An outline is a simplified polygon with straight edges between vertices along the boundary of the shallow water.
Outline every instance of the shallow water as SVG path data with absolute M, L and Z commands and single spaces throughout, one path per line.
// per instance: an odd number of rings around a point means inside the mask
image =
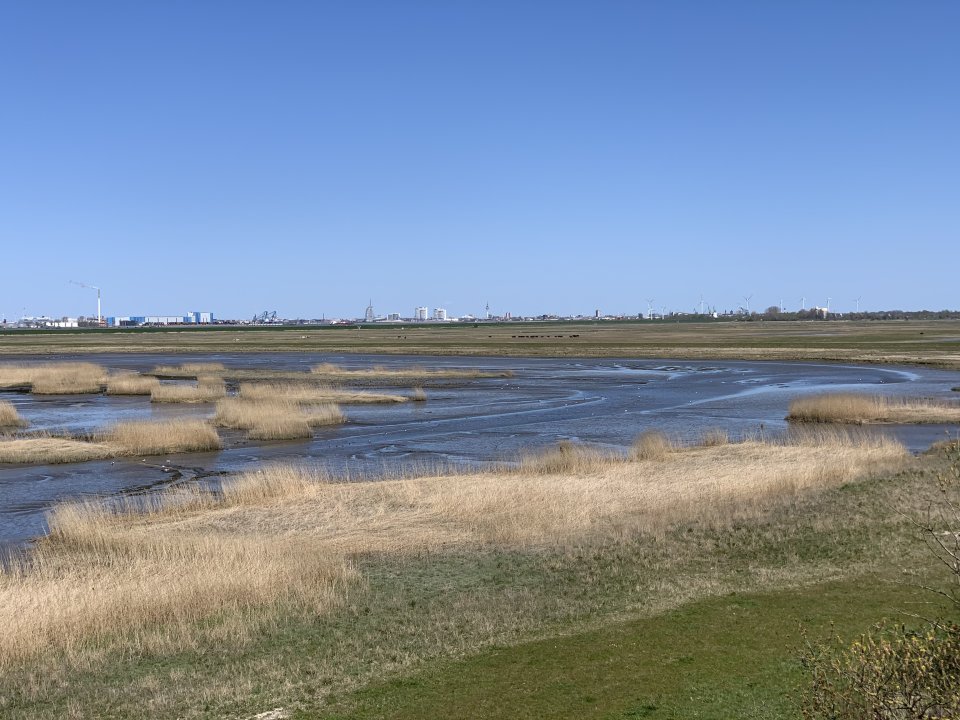
M 787 428 L 783 419 L 791 399 L 815 392 L 859 390 L 888 395 L 954 397 L 950 389 L 960 383 L 959 372 L 901 367 L 851 366 L 805 363 L 649 361 L 645 360 L 367 356 L 264 354 L 224 355 L 107 355 L 82 357 L 113 369 L 148 370 L 159 364 L 214 360 L 231 366 L 305 371 L 318 362 L 333 362 L 346 367 L 396 366 L 461 367 L 515 370 L 513 378 L 461 381 L 427 389 L 428 402 L 397 405 L 344 406 L 348 421 L 344 426 L 321 430 L 310 440 L 260 445 L 244 441 L 239 434 L 224 435 L 228 448 L 220 452 L 49 466 L 0 466 L 0 544 L 20 543 L 45 531 L 44 514 L 55 503 L 82 496 L 148 492 L 177 483 L 238 472 L 266 462 L 319 462 L 338 472 L 361 476 L 437 464 L 479 465 L 513 458 L 522 451 L 568 439 L 624 448 L 643 430 L 658 429 L 682 440 L 694 440 L 709 428 L 722 427 L 733 437 L 751 434 L 777 435 Z M 211 415 L 212 405 L 152 405 L 147 397 L 81 396 L 40 396 L 0 392 L 0 397 L 13 401 L 34 430 L 90 432 L 121 420 Z M 923 450 L 936 440 L 957 434 L 957 426 L 893 426 L 875 430 L 896 435 L 913 450 Z

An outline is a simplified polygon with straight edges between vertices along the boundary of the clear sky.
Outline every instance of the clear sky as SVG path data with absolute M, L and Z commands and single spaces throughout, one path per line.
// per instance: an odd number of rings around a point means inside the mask
M 846 311 L 860 295 L 863 309 L 960 308 L 960 4 L 954 0 L 692 1 L 353 0 L 349 2 L 205 0 L 10 2 L 0 3 L 0 316 L 95 314 L 95 293 L 67 283 L 72 279 L 102 286 L 105 315 L 213 310 L 220 317 L 247 317 L 266 309 L 290 317 L 357 317 L 371 298 L 378 313 L 412 314 L 415 305 L 446 306 L 451 314 L 511 311 L 515 314 L 646 311 L 648 297 L 671 309 L 690 310 L 699 303 L 734 309 L 750 294 L 752 308 L 822 304 Z

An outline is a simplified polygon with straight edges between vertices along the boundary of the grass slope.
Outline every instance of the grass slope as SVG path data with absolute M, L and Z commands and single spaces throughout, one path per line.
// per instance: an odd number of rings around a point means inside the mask
M 10 663 L 0 675 L 0 716 L 13 718 L 112 717 L 241 718 L 281 705 L 301 717 L 487 717 L 581 717 L 643 717 L 655 704 L 664 717 L 792 717 L 784 689 L 796 679 L 797 616 L 818 632 L 835 615 L 852 635 L 903 605 L 903 588 L 875 580 L 912 580 L 912 573 L 937 567 L 896 507 L 915 512 L 925 507 L 935 457 L 919 468 L 813 493 L 797 493 L 728 523 L 695 516 L 663 533 L 560 540 L 546 544 L 430 545 L 393 554 L 383 545 L 355 556 L 339 601 L 318 612 L 283 603 L 251 606 L 238 615 L 233 604 L 217 602 L 223 613 L 205 614 L 198 632 L 191 617 L 155 636 L 152 620 L 144 641 L 115 652 L 111 638 L 74 647 L 76 661 L 45 653 L 35 661 Z M 237 489 L 241 494 L 210 518 L 218 532 L 208 545 L 193 545 L 197 528 L 176 520 L 177 535 L 131 534 L 117 548 L 123 573 L 142 542 L 151 542 L 165 559 L 177 548 L 209 557 L 210 569 L 194 569 L 207 578 L 219 560 L 216 540 L 250 524 L 244 508 L 263 507 L 272 513 L 289 501 L 271 491 L 258 500 L 258 486 Z M 62 546 L 66 552 L 45 561 L 88 562 L 86 548 L 110 548 L 113 542 L 107 533 Z M 230 578 L 247 578 L 269 593 L 271 578 L 230 571 Z M 17 581 L 2 606 L 12 613 L 24 587 Z M 143 597 L 159 586 L 152 568 L 145 565 Z M 293 559 L 324 558 L 302 543 Z M 211 583 L 203 582 L 204 589 L 190 604 L 208 598 Z M 272 565 L 244 552 L 264 570 Z M 391 538 L 398 531 L 395 523 L 384 529 Z M 243 586 L 238 584 L 233 599 L 243 599 Z M 18 628 L 30 622 L 21 612 Z M 185 630 L 193 642 L 178 641 Z
M 664 720 L 750 718 L 761 720 L 798 717 L 800 690 L 805 680 L 799 660 L 801 625 L 815 638 L 836 634 L 852 639 L 875 623 L 924 602 L 926 612 L 935 612 L 928 602 L 945 612 L 948 606 L 927 592 L 875 576 L 851 581 L 825 583 L 787 592 L 755 594 L 733 593 L 692 603 L 652 618 L 612 624 L 596 630 L 490 650 L 462 661 L 439 663 L 423 671 L 353 693 L 328 710 L 303 712 L 299 717 L 350 720 L 373 718 L 520 718 L 655 718 Z

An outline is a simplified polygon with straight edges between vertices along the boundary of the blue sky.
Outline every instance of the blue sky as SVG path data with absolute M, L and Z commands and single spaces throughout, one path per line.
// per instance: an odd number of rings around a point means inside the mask
M 731 310 L 752 294 L 751 306 L 819 304 L 850 310 L 860 295 L 862 308 L 959 308 L 956 252 L 960 227 L 960 42 L 960 4 L 951 1 L 659 2 L 399 2 L 44 2 L 0 3 L 0 316 L 94 314 L 94 294 L 67 283 L 76 280 L 103 286 L 105 314 L 175 313 L 208 308 L 221 317 L 247 317 L 266 308 L 291 317 L 358 317 L 371 297 L 378 312 L 412 313 L 414 305 L 445 306 L 453 314 L 493 312 L 538 313 L 643 312 L 651 296 L 659 306 L 688 311 L 700 301 Z

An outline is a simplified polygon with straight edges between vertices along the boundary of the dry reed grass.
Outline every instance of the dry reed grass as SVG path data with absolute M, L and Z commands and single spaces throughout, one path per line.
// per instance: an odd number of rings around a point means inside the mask
M 0 441 L 0 463 L 21 464 L 59 464 L 91 461 L 135 455 L 145 455 L 210 451 L 220 449 L 221 443 L 216 431 L 206 422 L 201 420 L 180 419 L 165 421 L 136 421 L 119 423 L 97 437 L 95 441 L 61 437 L 41 436 L 19 437 Z
M 216 375 L 221 373 L 226 370 L 225 366 L 221 363 L 217 362 L 188 362 L 175 366 L 165 365 L 157 366 L 150 374 L 165 377 L 189 377 L 196 378 L 201 375 Z
M 387 368 L 382 366 L 360 369 L 347 369 L 337 365 L 326 363 L 314 366 L 308 372 L 267 368 L 226 368 L 218 363 L 186 363 L 178 366 L 164 365 L 155 367 L 149 374 L 164 378 L 191 379 L 205 374 L 217 376 L 235 381 L 308 383 L 315 382 L 333 384 L 374 385 L 410 385 L 433 381 L 447 381 L 459 379 L 504 378 L 513 376 L 513 371 L 489 371 L 467 368 L 451 368 L 431 369 L 417 366 L 406 368 Z
M 415 402 L 425 402 L 427 399 L 427 395 L 423 387 L 415 387 L 412 392 L 410 399 Z
M 303 408 L 297 402 L 290 400 L 245 399 L 241 397 L 221 399 L 217 404 L 214 419 L 214 423 L 222 427 L 246 430 L 252 439 L 265 440 L 299 439 L 312 436 L 312 428 L 343 423 L 344 417 L 338 406 L 331 404 L 321 404 Z
M 27 422 L 22 419 L 13 403 L 4 400 L 0 400 L 0 428 L 18 428 L 27 426 Z
M 698 444 L 704 447 L 714 447 L 727 445 L 730 441 L 727 431 L 721 428 L 712 428 L 704 432 L 699 439 Z
M 342 404 L 393 403 L 407 402 L 411 399 L 402 395 L 341 389 L 317 384 L 295 383 L 242 383 L 239 388 L 239 397 L 245 400 L 288 401 L 301 404 L 336 403 Z
M 199 377 L 196 386 L 175 384 L 159 384 L 150 391 L 151 402 L 158 403 L 204 403 L 216 401 L 226 396 L 226 387 L 224 381 L 218 377 L 205 375 Z
M 29 387 L 34 394 L 89 394 L 101 392 L 107 376 L 106 371 L 101 366 L 86 362 L 69 362 L 28 365 L 0 365 L 0 388 Z
M 22 564 L 0 574 L 0 672 L 40 653 L 60 652 L 73 664 L 87 663 L 112 647 L 167 652 L 196 647 L 200 640 L 232 641 L 249 636 L 272 607 L 321 612 L 335 604 L 353 577 L 349 558 L 368 553 L 418 553 L 446 548 L 473 548 L 486 545 L 525 547 L 660 534 L 679 523 L 704 522 L 727 526 L 806 492 L 827 489 L 902 463 L 906 451 L 894 442 L 839 434 L 807 433 L 790 443 L 747 442 L 671 451 L 658 462 L 636 461 L 577 446 L 567 446 L 516 468 L 447 476 L 431 476 L 374 482 L 337 483 L 317 469 L 275 467 L 249 473 L 227 484 L 220 493 L 171 494 L 157 498 L 150 508 L 107 509 L 97 504 L 62 506 L 50 516 L 51 535 L 37 544 Z
M 545 475 L 560 474 L 583 475 L 616 461 L 618 457 L 612 451 L 604 452 L 586 445 L 569 441 L 561 441 L 555 446 L 524 454 L 520 457 L 518 465 L 521 474 L 530 475 Z
M 787 420 L 794 422 L 864 424 L 893 423 L 913 424 L 934 423 L 960 423 L 960 404 L 929 399 L 894 398 L 848 393 L 836 393 L 797 399 L 790 404 Z
M 36 370 L 36 366 L 29 366 L 21 364 L 1 363 L 0 366 L 0 389 L 5 389 L 25 387 L 29 387 L 32 381 L 33 374 Z
M 154 377 L 144 376 L 137 373 L 126 373 L 110 376 L 107 380 L 107 395 L 151 395 L 154 390 L 160 386 L 159 380 Z
M 0 670 L 43 649 L 60 651 L 68 663 L 84 665 L 96 660 L 97 647 L 119 642 L 129 651 L 161 652 L 193 647 L 201 640 L 235 643 L 256 631 L 257 611 L 292 604 L 318 614 L 329 610 L 343 598 L 343 585 L 352 579 L 353 571 L 342 557 L 332 557 L 310 551 L 294 538 L 267 537 L 166 532 L 160 534 L 125 532 L 91 506 L 60 507 L 50 518 L 52 533 L 26 563 L 14 565 L 0 576 L 0 627 L 4 628 L 0 642 Z M 21 624 L 16 614 L 25 604 L 33 605 L 27 625 Z
M 420 366 L 415 366 L 408 368 L 388 368 L 383 366 L 361 369 L 349 369 L 330 363 L 323 363 L 311 367 L 310 372 L 314 375 L 325 379 L 347 381 L 355 379 L 388 379 L 409 381 L 414 380 L 498 378 L 513 377 L 513 371 L 487 371 L 470 368 L 439 368 L 433 369 Z
M 118 453 L 116 448 L 104 443 L 96 443 L 65 438 L 47 437 L 28 437 L 0 440 L 0 463 L 19 464 L 57 464 L 81 462 L 106 459 L 116 457 Z
M 221 443 L 216 431 L 205 420 L 177 419 L 165 421 L 133 421 L 116 424 L 102 436 L 107 444 L 118 448 L 118 455 L 148 455 L 183 452 L 193 452 L 217 450 L 221 448 Z
M 663 433 L 659 431 L 646 431 L 636 438 L 630 449 L 630 458 L 639 461 L 662 461 L 678 449 L 677 445 L 673 442 Z

